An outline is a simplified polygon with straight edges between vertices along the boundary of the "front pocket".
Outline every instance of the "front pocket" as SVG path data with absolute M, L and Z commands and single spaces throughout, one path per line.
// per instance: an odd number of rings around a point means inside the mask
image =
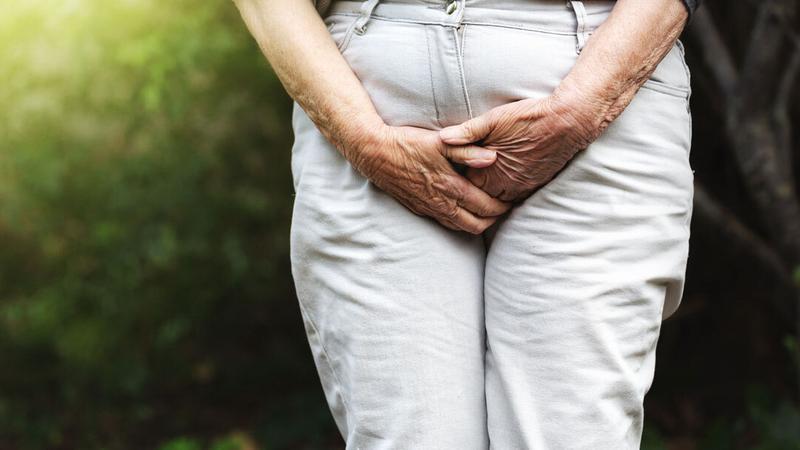
M 659 64 L 651 76 L 641 87 L 658 92 L 679 97 L 684 98 L 688 101 L 691 91 L 689 70 L 685 60 L 683 45 L 680 41 L 676 41 L 673 47 L 670 51 Z
M 357 19 L 357 17 L 346 15 L 332 15 L 327 17 L 325 22 L 329 22 L 327 27 L 330 34 L 340 52 L 344 52 L 348 45 L 353 35 Z
M 649 79 L 640 87 L 665 94 L 683 98 L 688 98 L 690 92 L 688 88 L 675 86 L 657 80 Z

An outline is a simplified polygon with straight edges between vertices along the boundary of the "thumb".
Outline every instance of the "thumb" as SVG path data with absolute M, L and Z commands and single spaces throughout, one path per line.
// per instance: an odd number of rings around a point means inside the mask
M 491 123 L 485 114 L 476 118 L 469 120 L 458 125 L 448 127 L 440 130 L 439 135 L 443 142 L 453 145 L 462 145 L 472 143 L 480 140 L 486 137 L 491 130 Z
M 475 168 L 483 168 L 492 165 L 495 161 L 497 156 L 495 151 L 472 145 L 462 146 L 456 146 L 444 145 L 442 148 L 442 154 L 448 159 L 454 162 L 466 165 Z

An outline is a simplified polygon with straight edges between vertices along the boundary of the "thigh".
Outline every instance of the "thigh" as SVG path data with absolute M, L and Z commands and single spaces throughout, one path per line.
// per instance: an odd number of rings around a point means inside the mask
M 642 428 L 644 396 L 652 382 L 657 341 L 662 319 L 672 313 L 679 303 L 683 289 L 692 207 L 693 175 L 688 162 L 691 128 L 685 90 L 658 89 L 658 83 L 650 83 L 599 140 L 578 155 L 555 179 L 514 210 L 497 229 L 487 255 L 485 285 L 487 344 L 486 389 L 489 433 L 493 448 L 582 449 L 638 449 Z M 682 58 L 677 47 L 660 70 L 681 77 Z M 555 75 L 560 71 L 533 62 L 533 70 Z
M 484 333 L 483 320 L 483 272 L 485 252 L 481 239 L 447 230 L 431 220 L 414 215 L 356 173 L 316 131 L 302 112 L 294 114 L 297 134 L 295 161 L 302 176 L 297 186 L 291 233 L 291 253 L 293 274 L 309 339 L 326 395 L 340 429 L 351 448 L 482 448 L 486 438 L 483 380 Z M 316 153 L 310 160 L 299 161 L 306 151 Z
M 349 448 L 376 449 L 418 448 L 433 449 L 486 449 L 487 444 L 483 370 L 484 366 L 483 276 L 485 248 L 481 238 L 448 230 L 430 219 L 415 215 L 366 180 L 327 142 L 300 108 L 295 107 L 293 119 L 295 134 L 292 163 L 296 194 L 291 229 L 292 269 L 309 341 L 329 405 Z M 377 73 L 372 61 L 383 58 L 375 47 L 352 43 L 346 53 L 385 119 L 395 124 L 419 126 L 432 119 L 424 107 L 410 108 L 414 86 L 384 74 Z M 370 23 L 371 37 L 395 36 L 379 24 Z M 406 87 L 396 99 L 388 93 Z M 430 104 L 429 98 L 416 98 L 420 105 Z M 425 93 L 430 92 L 426 76 Z

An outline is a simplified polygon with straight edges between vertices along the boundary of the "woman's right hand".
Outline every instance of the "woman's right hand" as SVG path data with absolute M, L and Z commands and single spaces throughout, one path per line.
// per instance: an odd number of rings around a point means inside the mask
M 431 217 L 450 229 L 465 231 L 474 234 L 481 234 L 510 208 L 509 204 L 493 198 L 455 171 L 447 159 L 476 168 L 488 167 L 496 160 L 496 153 L 474 145 L 456 146 L 444 144 L 436 131 L 413 127 L 398 127 L 384 126 L 381 131 L 368 138 L 364 137 L 344 154 L 354 167 L 377 186 L 416 214 Z
M 495 155 L 492 151 L 489 159 L 478 154 L 481 149 L 475 146 L 452 146 L 443 143 L 436 131 L 410 127 L 388 127 L 378 115 L 367 92 L 339 51 L 322 19 L 309 1 L 283 0 L 234 0 L 246 24 L 289 94 L 301 106 L 325 137 L 340 150 L 355 168 L 381 188 L 415 213 L 431 217 L 450 228 L 479 234 L 495 222 L 497 217 L 509 209 L 508 205 L 492 198 L 456 172 L 445 158 L 474 167 L 486 167 L 494 162 Z M 363 133 L 367 129 L 372 137 L 351 139 L 350 133 Z

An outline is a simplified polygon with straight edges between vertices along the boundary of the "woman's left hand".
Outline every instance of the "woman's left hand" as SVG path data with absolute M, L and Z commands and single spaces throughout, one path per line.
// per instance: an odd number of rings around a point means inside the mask
M 548 183 L 573 157 L 577 152 L 585 148 L 600 135 L 606 122 L 593 111 L 591 102 L 570 100 L 556 92 L 541 100 L 522 100 L 497 107 L 480 116 L 458 125 L 440 130 L 440 138 L 446 143 L 452 145 L 462 145 L 474 143 L 497 152 L 496 162 L 489 167 L 478 169 L 470 168 L 466 175 L 474 184 L 492 196 L 504 201 L 517 202 L 524 200 L 539 188 Z

